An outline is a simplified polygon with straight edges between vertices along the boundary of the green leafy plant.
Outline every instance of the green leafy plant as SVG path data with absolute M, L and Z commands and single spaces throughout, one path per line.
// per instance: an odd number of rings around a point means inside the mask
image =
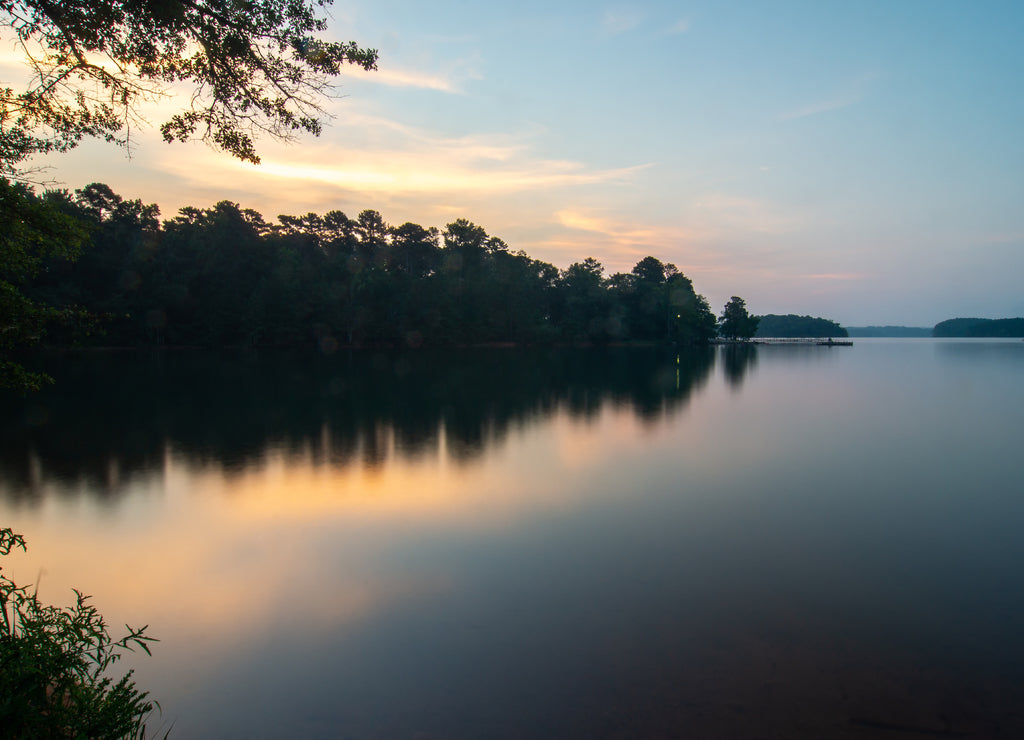
M 5 576 L 0 568 L 0 732 L 4 737 L 45 738 L 144 738 L 146 731 L 146 720 L 158 704 L 135 686 L 130 670 L 117 681 L 106 674 L 125 652 L 140 649 L 150 654 L 149 643 L 156 641 L 145 634 L 146 627 L 137 629 L 126 626 L 127 634 L 116 640 L 111 638 L 105 620 L 84 594 L 75 589 L 76 601 L 73 606 L 60 608 L 41 603 L 35 591 L 16 584 Z M 0 555 L 7 555 L 15 548 L 26 549 L 24 537 L 3 527 L 0 531 Z

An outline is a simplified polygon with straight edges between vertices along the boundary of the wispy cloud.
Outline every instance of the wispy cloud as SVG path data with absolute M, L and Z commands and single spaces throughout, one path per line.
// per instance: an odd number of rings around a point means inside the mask
M 860 98 L 851 94 L 812 103 L 784 112 L 779 116 L 783 120 L 792 120 L 806 117 L 841 109 L 855 104 Z
M 434 90 L 456 94 L 464 94 L 461 83 L 439 74 L 434 74 L 413 70 L 407 70 L 391 68 L 381 68 L 362 77 L 367 81 L 394 87 L 401 87 Z
M 839 90 L 835 91 L 832 95 L 812 102 L 797 106 L 778 115 L 781 120 L 792 120 L 820 114 L 842 109 L 858 103 L 864 98 L 868 84 L 879 75 L 875 73 L 868 73 L 849 81 Z
M 482 75 L 478 72 L 476 63 L 471 60 L 459 60 L 449 65 L 450 69 L 439 71 L 428 71 L 389 64 L 382 62 L 375 71 L 366 71 L 356 67 L 346 71 L 348 77 L 364 82 L 394 87 L 434 90 L 451 94 L 466 94 L 465 86 L 470 81 L 482 79 Z
M 555 214 L 556 222 L 567 228 L 605 235 L 618 245 L 626 247 L 642 246 L 649 247 L 683 235 L 682 230 L 670 229 L 659 229 L 646 224 L 642 225 L 619 222 L 609 218 L 575 210 L 562 210 Z
M 674 262 L 687 274 L 707 274 L 735 268 L 737 260 L 745 261 L 749 269 L 764 260 L 767 254 L 776 254 L 778 236 L 793 233 L 800 225 L 799 214 L 775 204 L 761 200 L 718 193 L 711 193 L 679 205 L 671 222 L 615 216 L 592 209 L 567 206 L 555 213 L 553 221 L 568 231 L 553 238 L 565 243 L 559 247 L 562 251 L 611 256 L 621 268 L 627 262 L 652 254 L 666 261 Z M 574 233 L 586 234 L 585 238 L 575 238 Z
M 622 219 L 595 214 L 585 209 L 566 208 L 555 213 L 553 221 L 566 229 L 565 233 L 535 244 L 547 251 L 555 251 L 579 258 L 583 255 L 594 256 L 601 260 L 609 271 L 628 271 L 640 259 L 652 254 L 667 262 L 674 262 L 687 274 L 712 272 L 720 269 L 721 255 L 707 243 L 709 235 L 689 225 L 669 224 Z
M 251 168 L 254 174 L 285 180 L 324 184 L 367 193 L 424 193 L 439 194 L 452 191 L 511 192 L 575 185 L 593 184 L 623 179 L 630 174 L 631 168 L 612 170 L 588 170 L 579 163 L 545 160 L 538 160 L 500 169 L 484 169 L 472 166 L 472 160 L 446 163 L 438 157 L 410 159 L 391 153 L 377 152 L 372 162 L 355 162 L 344 166 L 297 164 L 281 161 L 266 161 L 257 168 Z
M 670 35 L 683 34 L 688 33 L 693 25 L 689 18 L 683 18 L 678 20 L 666 29 L 666 33 Z
M 631 6 L 618 6 L 605 9 L 601 19 L 601 27 L 606 34 L 616 35 L 628 32 L 638 27 L 645 19 L 644 13 L 638 8 Z
M 580 162 L 540 157 L 531 144 L 533 132 L 511 135 L 449 137 L 375 117 L 355 114 L 344 117 L 336 127 L 338 144 L 322 143 L 314 148 L 268 147 L 259 166 L 253 166 L 221 157 L 209 157 L 208 165 L 197 169 L 194 162 L 176 162 L 171 156 L 162 164 L 182 178 L 219 179 L 226 184 L 244 182 L 259 190 L 264 182 L 292 192 L 328 191 L 354 193 L 372 198 L 428 197 L 435 203 L 451 202 L 453 195 L 531 193 L 556 188 L 627 182 L 645 165 L 598 169 Z M 346 132 L 351 132 L 354 139 L 346 139 Z
M 798 225 L 798 217 L 789 210 L 779 205 L 758 199 L 719 193 L 712 193 L 696 199 L 692 208 L 694 218 L 716 232 L 777 234 L 786 233 L 793 230 Z

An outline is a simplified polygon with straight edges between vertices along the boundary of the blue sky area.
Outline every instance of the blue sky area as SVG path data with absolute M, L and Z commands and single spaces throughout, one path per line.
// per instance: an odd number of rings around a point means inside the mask
M 593 255 L 611 272 L 626 271 L 647 254 L 677 265 L 718 312 L 731 295 L 742 295 L 753 312 L 821 315 L 846 325 L 893 324 L 928 326 L 954 316 L 1024 316 L 1024 43 L 1024 3 L 938 0 L 593 3 L 526 0 L 513 5 L 461 1 L 339 0 L 330 9 L 332 37 L 379 49 L 379 71 L 347 73 L 329 110 L 335 118 L 322 136 L 287 145 L 263 141 L 259 168 L 238 163 L 199 145 L 165 145 L 155 128 L 170 100 L 147 113 L 154 126 L 135 131 L 132 158 L 97 142 L 54 160 L 51 174 L 69 189 L 104 181 L 124 196 L 158 203 L 168 219 L 183 205 L 207 206 L 226 198 L 267 215 L 378 209 L 388 222 L 441 227 L 459 217 L 469 218 L 513 247 L 562 268 Z M 4 76 L 17 67 L 5 48 Z

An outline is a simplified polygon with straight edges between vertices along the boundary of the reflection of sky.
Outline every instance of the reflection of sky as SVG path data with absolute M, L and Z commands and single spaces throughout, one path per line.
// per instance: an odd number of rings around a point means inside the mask
M 413 531 L 483 531 L 513 527 L 516 522 L 577 506 L 601 488 L 564 484 L 566 474 L 595 478 L 613 449 L 619 454 L 640 453 L 651 434 L 630 409 L 607 405 L 597 418 L 584 423 L 564 412 L 513 433 L 481 461 L 457 464 L 446 455 L 443 444 L 432 457 L 389 454 L 377 465 L 336 464 L 299 453 L 268 449 L 262 461 L 239 471 L 213 464 L 197 465 L 169 451 L 160 470 L 132 479 L 132 492 L 111 511 L 102 502 L 73 496 L 65 488 L 59 496 L 42 495 L 43 505 L 21 513 L 33 557 L 46 559 L 45 591 L 52 595 L 71 584 L 88 583 L 113 609 L 134 611 L 133 605 L 160 603 L 183 618 L 177 628 L 194 637 L 230 625 L 240 640 L 249 621 L 274 620 L 275 605 L 300 600 L 302 591 L 336 575 L 339 562 L 372 564 L 391 543 Z M 330 623 L 357 615 L 426 585 L 401 581 L 370 586 L 356 575 L 330 598 L 309 604 L 305 616 Z M 116 547 L 117 557 L 79 560 L 74 553 Z
M 648 458 L 660 432 L 628 407 L 609 404 L 585 421 L 563 411 L 537 423 L 525 424 L 469 463 L 448 457 L 443 440 L 434 456 L 387 454 L 375 465 L 333 464 L 327 456 L 268 449 L 262 461 L 241 470 L 194 462 L 169 451 L 160 470 L 132 479 L 132 491 L 112 508 L 92 496 L 42 495 L 40 506 L 18 512 L 11 522 L 29 538 L 30 554 L 9 564 L 15 580 L 34 580 L 34 568 L 43 567 L 41 595 L 54 603 L 74 585 L 85 584 L 112 623 L 148 624 L 160 641 L 155 659 L 137 662 L 140 680 L 157 695 L 188 696 L 192 683 L 200 684 L 235 661 L 248 661 L 254 646 L 284 629 L 289 633 L 330 635 L 334 641 L 355 625 L 461 587 L 458 562 L 437 554 L 437 542 L 474 541 L 597 503 L 624 490 L 631 476 L 622 457 Z

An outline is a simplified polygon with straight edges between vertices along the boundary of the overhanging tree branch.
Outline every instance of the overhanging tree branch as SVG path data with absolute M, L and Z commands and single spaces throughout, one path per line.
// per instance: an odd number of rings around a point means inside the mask
M 0 0 L 0 37 L 6 28 L 20 43 L 33 76 L 25 90 L 0 89 L 0 176 L 19 178 L 32 154 L 72 149 L 85 137 L 97 137 L 126 146 L 129 138 L 123 132 L 131 123 L 144 121 L 137 109 L 141 102 L 164 93 L 171 84 L 190 83 L 194 90 L 186 107 L 161 125 L 160 131 L 167 142 L 200 138 L 242 160 L 258 162 L 254 139 L 260 134 L 288 140 L 303 131 L 317 135 L 326 116 L 324 105 L 343 66 L 349 64 L 368 70 L 376 69 L 377 51 L 359 47 L 355 42 L 335 43 L 316 38 L 328 27 L 319 13 L 331 0 L 43 0 Z

